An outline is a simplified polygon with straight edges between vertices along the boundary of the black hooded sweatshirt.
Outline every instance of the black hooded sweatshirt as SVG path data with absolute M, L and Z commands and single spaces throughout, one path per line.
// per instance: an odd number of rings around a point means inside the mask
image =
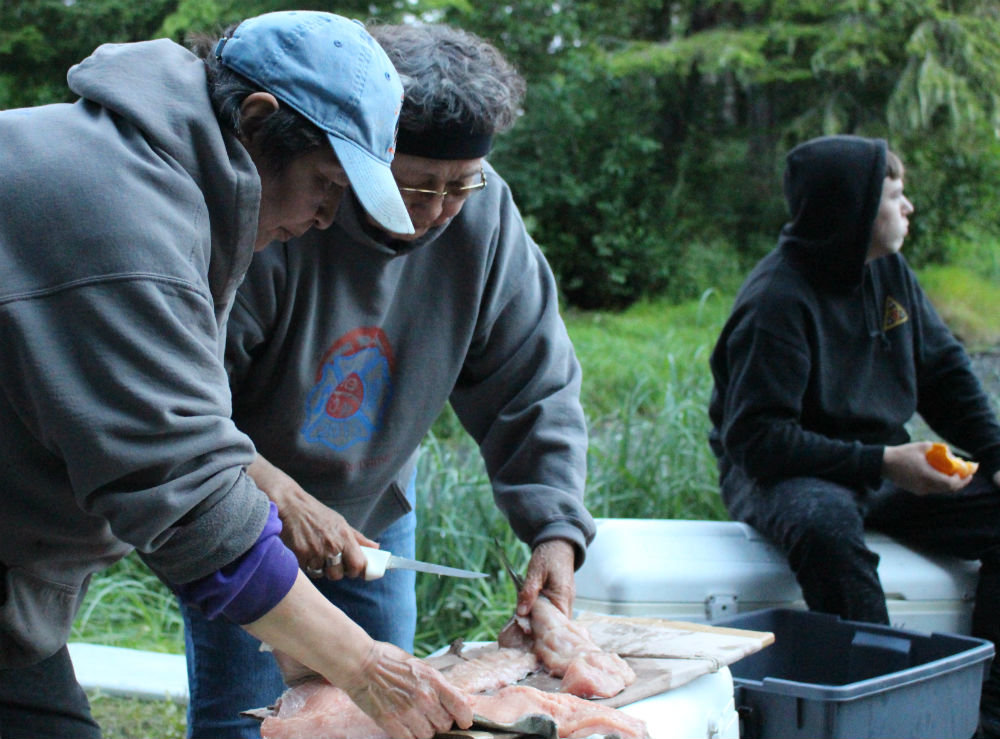
M 910 441 L 904 425 L 917 411 L 940 437 L 982 462 L 981 472 L 992 475 L 1000 466 L 1000 427 L 963 348 L 936 313 L 901 254 L 865 261 L 886 175 L 886 142 L 849 136 L 814 139 L 793 149 L 787 157 L 784 187 L 792 220 L 783 227 L 776 248 L 757 265 L 741 288 L 709 362 L 715 382 L 709 412 L 713 426 L 709 441 L 719 461 L 721 482 L 735 464 L 754 480 L 814 476 L 857 488 L 879 486 L 884 447 Z

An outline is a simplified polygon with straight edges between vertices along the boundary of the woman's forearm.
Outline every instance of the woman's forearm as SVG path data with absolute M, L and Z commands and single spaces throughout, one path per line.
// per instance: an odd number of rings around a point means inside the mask
M 333 684 L 345 689 L 358 679 L 375 643 L 365 631 L 325 598 L 300 570 L 290 592 L 273 609 L 257 620 L 242 627 L 257 638 L 320 674 Z

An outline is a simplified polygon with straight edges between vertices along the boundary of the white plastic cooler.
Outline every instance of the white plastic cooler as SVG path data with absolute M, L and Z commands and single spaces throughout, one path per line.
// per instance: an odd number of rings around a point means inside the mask
M 724 666 L 716 672 L 703 675 L 685 684 L 660 694 L 622 706 L 620 710 L 645 721 L 649 731 L 650 739 L 739 739 L 739 717 L 735 708 L 733 679 L 729 668 Z
M 735 614 L 767 608 L 805 608 L 801 592 L 783 555 L 750 526 L 736 522 L 697 521 L 664 519 L 598 519 L 596 539 L 589 548 L 586 561 L 576 576 L 576 610 L 711 623 Z M 969 634 L 978 563 L 920 554 L 879 533 L 867 536 L 868 545 L 880 555 L 879 575 L 886 593 L 892 626 L 918 631 Z

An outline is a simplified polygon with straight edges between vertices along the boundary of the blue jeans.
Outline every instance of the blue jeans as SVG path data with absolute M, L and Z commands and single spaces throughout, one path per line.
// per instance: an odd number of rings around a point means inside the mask
M 260 721 L 239 716 L 240 711 L 272 705 L 286 688 L 271 654 L 259 652 L 260 642 L 238 626 L 222 618 L 208 620 L 197 609 L 182 605 L 190 698 L 187 715 L 187 736 L 202 739 L 246 738 L 260 739 Z M 362 579 L 313 580 L 319 590 L 376 640 L 390 642 L 412 653 L 416 624 L 415 572 L 391 569 L 383 578 L 367 582 Z M 401 556 L 415 557 L 416 514 L 411 512 L 388 527 L 378 539 L 381 547 Z M 414 487 L 411 481 L 406 497 L 413 503 Z

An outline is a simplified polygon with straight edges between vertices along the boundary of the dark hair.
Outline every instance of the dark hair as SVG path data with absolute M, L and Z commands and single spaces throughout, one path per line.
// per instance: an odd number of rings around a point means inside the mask
M 886 155 L 886 177 L 893 179 L 902 179 L 904 172 L 904 167 L 900 157 L 891 150 L 887 150 Z
M 213 52 L 220 37 L 197 33 L 186 38 L 187 47 L 204 61 L 210 100 L 220 124 L 242 140 L 252 140 L 264 157 L 265 166 L 273 173 L 280 173 L 295 159 L 325 145 L 328 140 L 324 132 L 288 105 L 283 105 L 250 133 L 242 127 L 241 106 L 247 95 L 265 90 L 223 65 Z M 233 24 L 221 32 L 222 37 L 229 37 L 239 24 Z

